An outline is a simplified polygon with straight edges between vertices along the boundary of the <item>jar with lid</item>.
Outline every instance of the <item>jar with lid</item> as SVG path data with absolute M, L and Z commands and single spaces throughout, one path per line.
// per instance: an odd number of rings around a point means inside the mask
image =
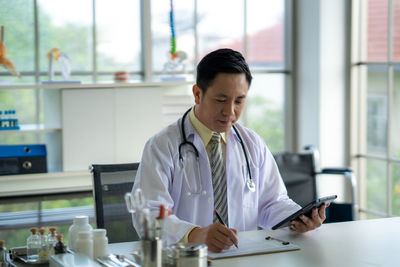
M 44 260 L 48 259 L 48 248 L 47 237 L 45 234 L 46 230 L 44 228 L 40 228 L 39 230 L 40 238 L 40 245 L 41 243 L 40 249 L 38 254 L 38 258 L 41 260 Z
M 54 253 L 56 254 L 60 254 L 67 253 L 67 249 L 66 246 L 63 241 L 63 234 L 57 234 L 56 237 L 57 241 L 55 245 L 54 246 Z
M 56 228 L 54 227 L 50 227 L 49 230 L 50 231 L 47 237 L 48 251 L 49 249 L 49 255 L 54 255 L 54 246 L 56 245 L 57 241 L 57 236 L 56 238 L 57 233 L 56 232 Z
M 106 256 L 108 253 L 108 239 L 106 236 L 106 229 L 96 229 L 92 231 L 93 239 L 93 259 L 95 259 L 98 257 Z
M 73 223 L 70 227 L 68 236 L 69 240 L 69 248 L 73 250 L 77 250 L 75 244 L 78 237 L 78 233 L 81 232 L 89 232 L 94 228 L 89 224 L 89 220 L 88 216 L 77 216 L 73 219 Z
M 6 253 L 7 250 L 5 246 L 5 240 L 0 240 L 0 266 L 6 266 L 7 261 L 6 258 L 7 254 L 6 256 L 7 251 Z
M 93 243 L 92 236 L 91 232 L 86 231 L 84 232 L 79 232 L 78 235 L 78 239 L 76 240 L 75 247 L 76 252 L 86 255 L 88 258 L 93 259 Z
M 186 243 L 179 243 L 172 245 L 167 248 L 168 258 L 168 262 L 171 266 L 182 267 L 186 266 L 201 267 L 207 267 L 207 251 L 208 247 L 204 244 Z
M 30 229 L 31 235 L 28 237 L 27 242 L 27 257 L 28 261 L 30 261 L 34 262 L 38 260 L 38 254 L 40 250 L 41 246 L 41 239 L 37 232 L 39 230 L 36 228 L 32 228 Z

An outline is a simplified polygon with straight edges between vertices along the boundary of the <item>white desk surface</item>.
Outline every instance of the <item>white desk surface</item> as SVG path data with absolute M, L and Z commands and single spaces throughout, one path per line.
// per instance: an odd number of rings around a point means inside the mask
M 300 247 L 302 250 L 287 252 L 216 260 L 212 261 L 212 266 L 218 267 L 223 266 L 235 267 L 236 266 L 273 266 L 286 267 L 290 266 L 299 267 L 311 267 L 315 266 L 332 267 L 344 266 L 359 267 L 383 266 L 387 267 L 392 266 L 400 267 L 400 217 L 358 221 L 341 223 L 325 224 L 316 230 L 302 234 L 298 234 L 286 229 L 261 231 L 252 231 L 239 233 L 239 241 L 241 236 L 247 236 L 258 235 L 269 236 L 292 242 Z M 109 245 L 109 252 L 118 253 L 127 255 L 134 250 L 140 247 L 140 242 L 130 242 L 126 243 L 117 243 Z

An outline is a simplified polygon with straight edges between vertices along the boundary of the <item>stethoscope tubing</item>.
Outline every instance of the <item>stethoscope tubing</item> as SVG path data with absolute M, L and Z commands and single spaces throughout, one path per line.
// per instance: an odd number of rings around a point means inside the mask
M 199 153 L 197 149 L 193 143 L 188 141 L 187 140 L 185 131 L 184 126 L 184 122 L 188 114 L 191 110 L 193 108 L 189 108 L 184 114 L 182 117 L 181 123 L 181 127 L 182 141 L 178 148 L 179 156 L 179 160 L 183 163 L 183 159 L 181 151 L 183 146 L 188 145 L 192 147 L 195 152 L 197 160 L 198 162 L 199 158 Z M 240 134 L 235 125 L 232 126 L 235 132 L 239 139 L 246 162 L 249 178 L 247 181 L 247 185 L 250 191 L 254 192 L 255 190 L 254 182 L 252 177 L 249 160 L 243 140 Z

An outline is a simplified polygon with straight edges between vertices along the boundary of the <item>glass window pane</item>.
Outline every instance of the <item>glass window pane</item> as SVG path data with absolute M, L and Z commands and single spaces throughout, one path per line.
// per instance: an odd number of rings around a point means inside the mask
M 34 49 L 34 34 L 33 1 L 19 0 L 12 1 L 0 0 L 0 25 L 5 26 L 5 31 L 4 42 L 6 47 L 7 59 L 11 61 L 19 72 L 30 71 L 30 72 L 34 71 L 35 62 Z M 0 77 L 1 80 L 13 80 L 20 83 L 26 82 L 23 76 L 21 80 L 17 78 L 13 79 L 9 77 Z M 0 67 L 0 73 L 9 73 L 2 67 Z
M 368 48 L 368 61 L 388 61 L 388 16 L 389 0 L 368 0 Z
M 274 0 L 262 1 L 248 0 L 247 3 L 247 57 L 249 65 L 253 69 L 275 69 L 277 68 L 282 69 L 284 65 L 284 0 L 278 1 Z
M 247 126 L 259 134 L 265 141 L 267 145 L 272 152 L 284 151 L 284 74 L 254 74 L 252 84 L 248 93 L 246 108 L 246 122 Z
M 105 0 L 96 0 L 96 24 L 97 46 L 97 57 L 98 71 L 118 71 L 122 70 L 131 72 L 134 71 L 138 72 L 142 70 L 141 63 L 141 54 L 140 5 L 139 0 L 132 1 L 130 0 L 117 0 L 113 1 Z
M 388 106 L 387 93 L 387 67 L 381 66 L 368 66 L 368 85 L 367 100 L 367 153 L 378 155 L 386 155 L 387 137 L 387 110 Z
M 394 66 L 394 73 L 393 78 L 394 76 L 393 87 L 392 105 L 391 120 L 391 152 L 392 156 L 397 158 L 400 159 L 400 138 L 398 138 L 400 131 L 400 66 Z
M 48 227 L 57 226 L 57 232 L 65 235 L 63 240 L 68 245 L 68 230 L 75 215 L 89 215 L 91 224 L 94 225 L 94 220 L 93 197 L 91 192 L 86 192 L 82 193 L 67 194 L 59 195 L 31 197 L 27 196 L 19 198 L 3 199 L 0 202 L 0 237 L 7 241 L 8 248 L 26 245 L 26 240 L 30 233 L 28 228 L 35 227 L 45 227 L 48 233 Z
M 194 30 L 194 1 L 180 0 L 173 0 L 173 12 L 174 30 L 176 41 L 176 51 L 183 51 L 188 58 L 182 62 L 184 63 L 168 69 L 168 71 L 192 71 L 194 63 L 194 51 L 195 47 Z M 163 70 L 165 65 L 171 58 L 170 54 L 171 48 L 171 39 L 170 16 L 171 6 L 170 1 L 162 0 L 151 0 L 152 18 L 152 33 L 153 71 L 159 72 Z
M 392 214 L 398 216 L 400 216 L 400 164 L 392 164 Z
M 16 110 L 16 116 L 18 120 L 19 124 L 32 124 L 36 123 L 36 116 L 37 108 L 35 104 L 36 102 L 36 90 L 28 89 L 20 89 L 16 90 L 0 90 L 0 110 L 4 111 L 5 110 Z
M 198 18 L 199 60 L 207 53 L 219 48 L 227 47 L 243 53 L 244 11 L 244 8 L 243 0 L 203 0 L 198 2 Z
M 39 55 L 40 71 L 47 72 L 49 63 L 46 55 L 49 50 L 53 48 L 58 48 L 67 54 L 70 59 L 70 63 L 71 71 L 92 71 L 92 48 L 93 44 L 92 35 L 92 22 L 93 18 L 92 9 L 92 0 L 38 0 L 39 22 Z M 60 65 L 59 61 L 53 62 L 56 72 L 60 72 Z M 61 75 L 56 75 L 54 80 L 62 80 Z
M 393 37 L 393 60 L 396 61 L 400 61 L 400 1 L 398 0 L 394 0 L 394 14 Z
M 387 197 L 386 189 L 386 185 L 387 173 L 386 169 L 387 163 L 382 161 L 367 159 L 366 162 L 366 178 L 367 190 L 366 194 L 367 198 L 367 209 L 370 210 L 386 213 L 386 195 Z

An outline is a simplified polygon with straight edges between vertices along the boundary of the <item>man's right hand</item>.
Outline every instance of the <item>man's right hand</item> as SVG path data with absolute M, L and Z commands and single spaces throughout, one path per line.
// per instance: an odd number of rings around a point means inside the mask
M 233 244 L 238 245 L 238 240 L 236 236 L 238 230 L 229 228 L 220 223 L 217 222 L 212 224 L 207 227 L 202 228 L 198 227 L 193 229 L 190 233 L 188 237 L 188 241 L 195 243 L 206 244 L 209 250 L 213 252 L 220 252 L 225 249 L 229 249 Z

